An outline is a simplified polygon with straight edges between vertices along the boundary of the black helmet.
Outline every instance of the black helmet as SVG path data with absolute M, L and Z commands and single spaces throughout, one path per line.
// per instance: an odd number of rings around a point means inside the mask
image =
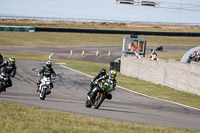
M 46 67 L 49 68 L 51 68 L 52 64 L 51 61 L 47 61 L 46 63 Z
M 106 70 L 105 69 L 101 69 L 100 72 L 101 76 L 106 75 Z

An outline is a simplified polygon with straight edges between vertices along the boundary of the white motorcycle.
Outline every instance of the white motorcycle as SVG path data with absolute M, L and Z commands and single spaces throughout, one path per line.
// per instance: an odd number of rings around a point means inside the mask
M 46 95 L 50 94 L 51 92 L 51 80 L 49 76 L 48 78 L 44 76 L 41 80 L 41 85 L 40 83 L 39 90 L 40 98 L 41 100 L 45 100 Z

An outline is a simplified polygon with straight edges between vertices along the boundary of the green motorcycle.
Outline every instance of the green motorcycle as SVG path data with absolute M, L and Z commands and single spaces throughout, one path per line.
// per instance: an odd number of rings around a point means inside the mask
M 111 89 L 110 86 L 110 82 L 109 84 L 108 80 L 103 80 L 105 81 L 101 81 L 95 84 L 95 86 L 91 93 L 94 92 L 96 93 L 94 95 L 91 99 L 90 96 L 88 96 L 86 101 L 85 105 L 87 108 L 91 108 L 93 105 L 95 109 L 98 109 L 101 105 L 109 93 Z

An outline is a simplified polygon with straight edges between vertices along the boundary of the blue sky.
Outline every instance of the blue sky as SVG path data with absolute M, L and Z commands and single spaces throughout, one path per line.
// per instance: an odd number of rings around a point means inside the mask
M 33 0 L 0 0 L 0 15 L 19 16 L 47 17 L 75 18 L 92 19 L 116 20 L 127 21 L 131 21 L 154 22 L 165 22 L 186 23 L 200 23 L 200 11 L 179 10 L 175 9 L 170 9 L 158 8 L 139 6 L 116 4 L 116 0 Z M 196 0 L 196 1 L 200 3 L 200 1 Z

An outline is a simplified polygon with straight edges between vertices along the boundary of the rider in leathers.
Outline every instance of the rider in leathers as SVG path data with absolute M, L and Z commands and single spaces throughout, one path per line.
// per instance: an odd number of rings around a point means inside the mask
M 94 88 L 95 82 L 96 80 L 100 81 L 103 80 L 108 79 L 108 77 L 106 73 L 106 70 L 105 69 L 101 69 L 100 72 L 101 73 L 99 73 L 91 80 L 90 87 L 90 91 Z
M 3 87 L 4 91 L 6 91 L 6 87 L 7 88 L 12 86 L 12 82 L 10 77 L 14 77 L 16 74 L 16 70 L 17 68 L 15 62 L 15 58 L 13 57 L 11 57 L 7 60 L 9 61 L 6 61 L 0 65 L 0 69 L 3 69 L 0 71 L 6 73 L 10 76 L 8 76 L 8 80 L 7 81 Z
M 37 84 L 38 85 L 37 92 L 39 91 L 39 87 L 41 83 L 41 80 L 43 77 L 44 76 L 48 78 L 48 77 L 52 78 L 51 77 L 52 74 L 54 80 L 56 78 L 56 74 L 53 69 L 52 66 L 52 65 L 51 61 L 47 61 L 46 64 L 46 66 L 44 66 L 39 70 L 38 75 L 39 76 L 41 76 L 41 78 Z M 53 84 L 51 81 L 51 85 L 50 83 L 51 86 L 51 90 L 53 88 Z
M 109 90 L 109 92 L 107 96 L 105 97 L 110 100 L 112 99 L 112 95 L 111 92 L 114 91 L 115 91 L 116 85 L 117 83 L 116 78 L 117 72 L 114 70 L 110 70 L 109 75 L 108 82 L 110 83 L 110 87 L 111 87 Z
M 90 92 L 89 90 L 88 95 L 91 97 L 89 98 L 93 98 L 98 90 L 98 89 L 94 91 L 91 90 L 93 90 L 95 85 L 95 81 L 98 80 L 98 82 L 103 80 L 107 80 L 109 81 L 111 85 L 111 89 L 113 89 L 110 91 L 114 91 L 115 90 L 116 82 L 115 78 L 116 76 L 116 71 L 115 73 L 115 77 L 113 78 L 108 78 L 112 76 L 110 76 L 111 75 L 111 71 L 115 71 L 113 70 L 112 70 L 109 72 L 109 77 L 107 74 L 106 76 L 106 71 L 105 69 L 101 69 L 100 74 L 99 72 L 91 82 L 90 88 Z M 106 98 L 110 100 L 111 98 L 112 100 L 112 96 L 111 93 L 109 93 Z

